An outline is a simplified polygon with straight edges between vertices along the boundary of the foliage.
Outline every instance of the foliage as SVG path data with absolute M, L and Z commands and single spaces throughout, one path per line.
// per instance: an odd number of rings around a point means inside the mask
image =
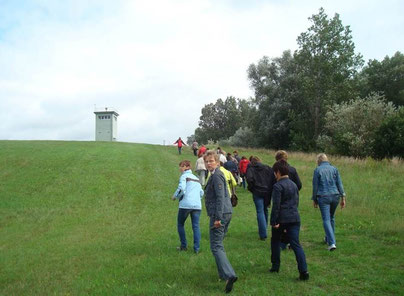
M 269 59 L 268 57 L 264 57 L 256 64 L 251 64 L 248 69 L 248 76 L 251 86 L 255 92 L 255 98 L 254 102 L 259 111 L 252 122 L 253 127 L 260 146 L 265 147 L 278 149 L 279 148 L 288 148 L 289 142 L 289 120 L 288 113 L 291 106 L 289 99 L 294 90 L 295 69 L 294 61 L 290 51 L 285 51 L 280 58 Z
M 200 117 L 199 126 L 195 131 L 195 138 L 200 143 L 207 143 L 209 139 L 215 142 L 222 139 L 226 139 L 233 135 L 240 127 L 245 125 L 248 120 L 250 113 L 250 104 L 245 100 L 237 99 L 233 97 L 227 97 L 225 101 L 218 99 L 215 103 L 211 103 L 204 106 L 201 111 L 202 115 Z
M 344 155 L 348 155 L 358 157 L 364 157 L 372 155 L 372 149 L 375 139 L 375 132 L 380 126 L 387 116 L 394 114 L 395 110 L 394 106 L 391 102 L 385 103 L 384 96 L 374 93 L 363 99 L 350 100 L 351 101 L 333 105 L 330 111 L 327 112 L 325 120 L 325 132 L 318 140 L 318 145 L 327 151 Z
M 255 135 L 251 129 L 247 127 L 241 127 L 236 131 L 234 135 L 230 137 L 226 140 L 222 140 L 219 142 L 221 146 L 227 146 L 244 147 L 248 148 L 249 147 L 257 147 L 257 142 L 258 142 L 255 136 Z
M 396 52 L 395 55 L 390 58 L 387 56 L 380 62 L 376 60 L 369 60 L 368 64 L 362 71 L 360 75 L 362 97 L 372 92 L 383 92 L 387 100 L 392 102 L 397 106 L 404 106 L 404 56 L 401 52 Z
M 342 102 L 356 96 L 353 78 L 363 63 L 362 58 L 360 54 L 355 54 L 355 48 L 349 26 L 343 26 L 338 14 L 329 20 L 322 7 L 317 14 L 309 18 L 313 24 L 308 30 L 300 35 L 297 40 L 299 48 L 294 55 L 297 67 L 297 95 L 293 97 L 292 106 L 294 112 L 293 119 L 296 123 L 293 127 L 296 135 L 302 134 L 305 142 L 314 142 L 320 133 L 324 122 L 324 118 L 327 108 L 333 104 Z M 294 138 L 295 145 L 299 145 L 300 140 Z
M 401 107 L 398 112 L 391 116 L 385 119 L 375 133 L 375 139 L 373 145 L 373 156 L 380 159 L 385 157 L 390 158 L 397 156 L 398 157 L 404 158 L 404 107 Z

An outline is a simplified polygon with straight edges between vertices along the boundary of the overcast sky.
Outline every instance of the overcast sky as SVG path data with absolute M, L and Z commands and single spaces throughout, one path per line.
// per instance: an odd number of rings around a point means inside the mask
M 195 132 L 203 105 L 231 96 L 246 99 L 253 95 L 247 79 L 247 67 L 264 56 L 279 57 L 283 51 L 297 49 L 296 38 L 310 26 L 309 17 L 323 7 L 329 18 L 339 12 L 343 25 L 350 25 L 357 52 L 362 54 L 365 60 L 374 59 L 382 60 L 386 55 L 391 56 L 397 51 L 404 52 L 404 1 L 397 0 L 371 1 L 358 1 L 216 0 L 63 0 L 0 0 L 0 140 L 95 140 L 95 121 L 94 108 L 113 107 L 118 111 L 118 141 L 159 144 L 172 143 L 180 136 L 184 139 Z

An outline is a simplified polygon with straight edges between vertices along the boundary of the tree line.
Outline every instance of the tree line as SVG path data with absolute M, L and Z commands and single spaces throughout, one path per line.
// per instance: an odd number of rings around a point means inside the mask
M 211 141 L 226 145 L 245 147 L 262 147 L 274 149 L 287 149 L 303 151 L 324 151 L 330 153 L 360 157 L 370 156 L 380 158 L 398 156 L 404 158 L 404 55 L 398 51 L 391 57 L 386 56 L 382 61 L 370 60 L 365 66 L 362 55 L 356 52 L 349 25 L 344 27 L 337 13 L 330 19 L 321 7 L 319 12 L 309 18 L 311 26 L 297 38 L 298 49 L 293 52 L 286 50 L 280 57 L 270 58 L 265 56 L 248 67 L 247 76 L 254 93 L 254 97 L 243 99 L 231 96 L 206 105 L 202 108 L 199 125 L 194 134 L 188 138 L 189 141 L 196 140 L 202 144 Z

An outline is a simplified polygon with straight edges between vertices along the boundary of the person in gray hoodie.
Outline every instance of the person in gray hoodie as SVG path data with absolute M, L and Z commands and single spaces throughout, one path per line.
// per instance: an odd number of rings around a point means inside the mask
M 202 207 L 201 204 L 201 199 L 204 193 L 198 178 L 192 174 L 190 161 L 184 160 L 179 163 L 179 169 L 181 173 L 178 186 L 171 199 L 174 200 L 179 199 L 179 207 L 177 219 L 177 228 L 181 244 L 177 249 L 180 251 L 187 251 L 187 243 L 184 225 L 186 220 L 189 215 L 191 216 L 192 225 L 194 241 L 194 252 L 197 254 L 200 250 L 200 245 L 201 235 L 199 221 Z

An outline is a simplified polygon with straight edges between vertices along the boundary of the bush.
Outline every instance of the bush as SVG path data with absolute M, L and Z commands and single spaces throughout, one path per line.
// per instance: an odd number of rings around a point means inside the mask
M 353 100 L 343 103 L 334 105 L 330 111 L 326 113 L 325 120 L 325 131 L 317 140 L 317 145 L 325 151 L 336 153 L 343 155 L 358 157 L 365 157 L 373 155 L 373 148 L 375 140 L 375 133 L 386 118 L 392 115 L 397 111 L 391 102 L 385 103 L 384 96 L 374 93 L 365 98 Z
M 225 140 L 220 141 L 220 145 L 225 146 L 246 147 L 256 147 L 256 143 L 257 143 L 255 136 L 253 132 L 250 128 L 246 127 L 241 127 L 236 131 L 234 135 Z
M 397 157 L 404 158 L 404 107 L 402 107 L 397 113 L 392 116 L 388 117 L 380 126 L 375 133 L 375 139 L 373 145 L 373 156 L 378 159 L 387 158 Z

